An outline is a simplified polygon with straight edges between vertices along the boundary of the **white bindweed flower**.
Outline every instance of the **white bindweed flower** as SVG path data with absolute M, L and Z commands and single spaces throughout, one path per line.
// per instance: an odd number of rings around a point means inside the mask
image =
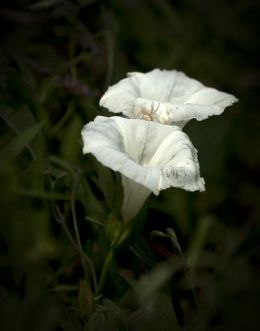
M 226 107 L 231 105 L 239 99 L 234 96 L 203 85 L 198 81 L 189 77 L 181 72 L 173 70 L 163 70 L 155 69 L 147 73 L 137 73 L 139 72 L 128 73 L 128 77 L 120 81 L 109 88 L 100 100 L 100 105 L 115 113 L 122 113 L 128 117 L 158 122 L 164 124 L 173 124 L 182 127 L 191 119 L 203 120 L 213 115 L 218 115 L 222 113 Z
M 83 145 L 83 153 L 92 153 L 101 163 L 110 168 L 121 173 L 124 196 L 122 211 L 123 220 L 127 221 L 131 219 L 136 215 L 151 192 L 158 195 L 161 190 L 171 187 L 182 188 L 189 191 L 204 190 L 204 181 L 200 176 L 196 150 L 187 136 L 180 128 L 175 126 L 163 125 L 158 123 L 135 119 L 126 119 L 118 116 L 107 118 L 109 117 L 98 116 L 94 121 L 87 124 L 82 131 Z

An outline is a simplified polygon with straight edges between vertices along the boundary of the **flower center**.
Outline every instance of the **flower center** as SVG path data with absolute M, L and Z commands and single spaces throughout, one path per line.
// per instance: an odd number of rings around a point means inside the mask
M 142 116 L 141 114 L 142 119 L 146 120 L 147 121 L 152 121 L 157 117 L 152 114 L 156 115 L 156 113 L 158 110 L 160 106 L 160 101 L 156 107 L 154 101 L 152 101 L 151 105 L 147 107 L 148 106 L 142 106 L 141 111 Z
M 162 102 L 145 99 L 141 98 L 137 98 L 133 109 L 133 113 L 136 118 L 139 118 L 148 121 L 152 121 L 167 124 L 171 123 L 173 119 L 173 115 L 171 109 L 172 105 L 171 104 Z
M 142 119 L 143 119 L 147 121 L 153 121 L 153 119 L 152 115 L 151 110 L 144 108 L 142 110 Z

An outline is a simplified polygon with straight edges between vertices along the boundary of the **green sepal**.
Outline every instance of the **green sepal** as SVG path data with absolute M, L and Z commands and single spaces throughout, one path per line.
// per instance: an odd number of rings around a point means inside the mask
M 105 229 L 107 238 L 108 238 L 111 245 L 112 246 L 114 246 L 116 243 L 120 234 L 122 227 L 123 223 L 119 219 L 117 216 L 115 216 L 113 212 L 111 212 L 107 219 L 106 227 Z

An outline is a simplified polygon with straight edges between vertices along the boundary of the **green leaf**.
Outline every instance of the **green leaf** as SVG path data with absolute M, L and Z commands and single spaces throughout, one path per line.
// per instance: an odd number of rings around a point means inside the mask
M 78 290 L 78 286 L 69 285 L 65 284 L 60 284 L 50 289 L 50 292 L 67 292 L 74 291 Z
M 169 228 L 166 230 L 169 237 L 174 247 L 178 252 L 178 253 L 182 255 L 182 251 L 178 241 L 177 236 L 175 232 L 172 228 Z
M 155 256 L 150 248 L 145 241 L 139 241 L 137 240 L 131 244 L 128 244 L 128 246 L 131 251 L 139 260 L 150 268 L 153 266 L 156 261 L 157 261 Z
M 63 159 L 53 155 L 50 156 L 50 161 L 57 166 L 67 171 L 67 172 L 73 174 L 71 175 L 75 175 L 75 170 L 72 166 L 71 163 Z
M 86 208 L 87 217 L 90 217 L 97 220 L 101 223 L 105 223 L 105 221 L 107 217 L 107 210 L 105 204 L 97 198 L 96 197 L 93 192 L 89 183 L 86 178 L 82 178 L 82 179 L 79 185 L 77 193 L 78 198 Z
M 192 267 L 195 267 L 199 260 L 200 255 L 202 251 L 203 247 L 208 239 L 208 237 L 207 237 L 210 227 L 213 225 L 214 219 L 208 215 L 200 219 L 198 223 L 197 227 L 194 232 L 191 242 L 189 246 L 188 253 L 187 253 L 189 265 Z
M 44 1 L 39 1 L 35 3 L 33 3 L 30 7 L 30 9 L 34 10 L 38 10 L 47 9 L 56 5 L 57 4 L 58 4 L 62 1 L 56 0 L 42 0 Z
M 172 260 L 171 260 L 164 262 L 157 265 L 150 273 L 146 275 L 145 282 L 142 281 L 136 284 L 134 287 L 141 301 L 146 301 L 152 298 L 154 294 L 162 288 L 171 278 L 176 269 L 176 267 Z
M 4 166 L 16 158 L 22 151 L 31 140 L 41 131 L 42 127 L 42 123 L 37 123 L 21 134 L 13 139 L 11 142 L 0 151 L 0 167 Z
M 169 238 L 167 237 L 169 236 L 164 233 L 160 231 L 156 230 L 155 230 L 151 232 L 150 235 L 153 240 L 154 237 Z
M 35 91 L 27 84 L 24 81 L 20 76 L 19 73 L 14 70 L 10 70 L 8 77 L 7 84 L 16 92 L 15 96 L 20 103 L 23 104 L 27 105 L 30 110 L 31 110 L 33 114 L 39 118 L 41 117 L 46 119 L 47 124 L 47 120 L 46 113 L 40 106 L 37 102 Z
M 98 0 L 77 0 L 78 3 L 80 7 L 88 6 L 89 5 L 95 2 L 96 1 Z
M 106 202 L 109 208 L 113 209 L 115 202 L 115 200 L 120 198 L 116 195 L 119 195 L 120 191 L 116 184 L 117 184 L 111 170 L 108 168 L 104 166 L 99 162 L 95 162 L 95 166 L 97 169 L 97 173 L 98 175 L 96 180 L 95 181 L 102 190 L 105 197 Z
M 112 213 L 110 213 L 109 217 L 108 215 L 105 231 L 106 229 L 106 234 L 111 244 L 115 243 L 117 240 L 120 232 L 122 228 L 122 222 Z
M 122 309 L 113 302 L 111 300 L 105 299 L 102 305 L 98 306 L 96 311 L 92 314 L 91 314 L 85 327 L 83 331 L 127 331 L 128 329 L 126 325 L 126 319 L 124 315 Z
M 79 293 L 78 297 L 78 301 L 79 307 L 81 314 L 87 317 L 95 310 L 95 299 L 93 294 L 86 280 L 81 280 L 80 283 Z
M 21 188 L 17 190 L 17 193 L 30 197 L 42 199 L 51 200 L 69 200 L 71 199 L 71 195 L 69 194 L 56 192 L 41 190 L 31 190 L 23 188 Z
M 22 107 L 19 109 L 15 111 L 7 106 L 1 104 L 0 109 L 0 115 L 1 117 L 12 130 L 17 134 L 22 132 L 37 122 L 27 107 Z
M 103 312 L 99 311 L 96 311 L 92 314 L 91 314 L 89 318 L 87 323 L 84 328 L 84 331 L 108 331 L 106 324 L 105 316 Z
M 104 224 L 98 220 L 94 218 L 86 216 L 85 218 L 88 222 L 98 225 L 102 227 L 104 227 Z
M 34 117 L 27 107 L 26 106 L 22 107 L 17 110 L 14 111 L 14 110 L 4 105 L 0 105 L 0 116 L 11 129 L 18 135 L 20 134 L 31 127 L 37 123 Z M 29 150 L 32 156 L 35 157 L 36 151 L 34 150 L 36 146 L 30 146 L 28 143 L 26 146 Z M 41 146 L 43 143 L 43 139 L 40 139 Z
M 116 330 L 121 331 L 125 331 L 128 329 L 126 325 L 126 318 L 124 313 L 122 309 L 114 302 L 108 299 L 105 299 L 104 301 L 104 305 L 107 309 L 108 313 L 107 314 L 107 321 L 111 331 Z
M 138 330 L 140 325 L 145 326 L 140 330 L 149 331 L 180 331 L 181 329 L 179 325 L 175 314 L 172 305 L 170 296 L 165 293 L 160 292 L 155 294 L 152 298 L 143 305 L 142 308 L 137 311 L 133 312 L 129 319 L 129 323 L 131 326 L 131 330 Z

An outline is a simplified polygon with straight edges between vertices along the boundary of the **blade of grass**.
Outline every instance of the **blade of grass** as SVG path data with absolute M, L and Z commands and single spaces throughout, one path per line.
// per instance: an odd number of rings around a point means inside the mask
M 79 246 L 77 242 L 74 239 L 66 223 L 65 217 L 58 206 L 56 205 L 54 206 L 53 207 L 53 214 L 58 223 L 61 223 L 66 234 L 69 240 L 73 246 L 76 250 L 78 252 L 88 265 L 92 275 L 93 283 L 94 290 L 96 290 L 97 285 L 97 281 L 95 271 L 91 261 L 89 258 Z
M 16 137 L 0 151 L 0 167 L 2 167 L 6 165 L 17 157 L 33 138 L 41 131 L 42 127 L 42 122 L 34 125 Z

